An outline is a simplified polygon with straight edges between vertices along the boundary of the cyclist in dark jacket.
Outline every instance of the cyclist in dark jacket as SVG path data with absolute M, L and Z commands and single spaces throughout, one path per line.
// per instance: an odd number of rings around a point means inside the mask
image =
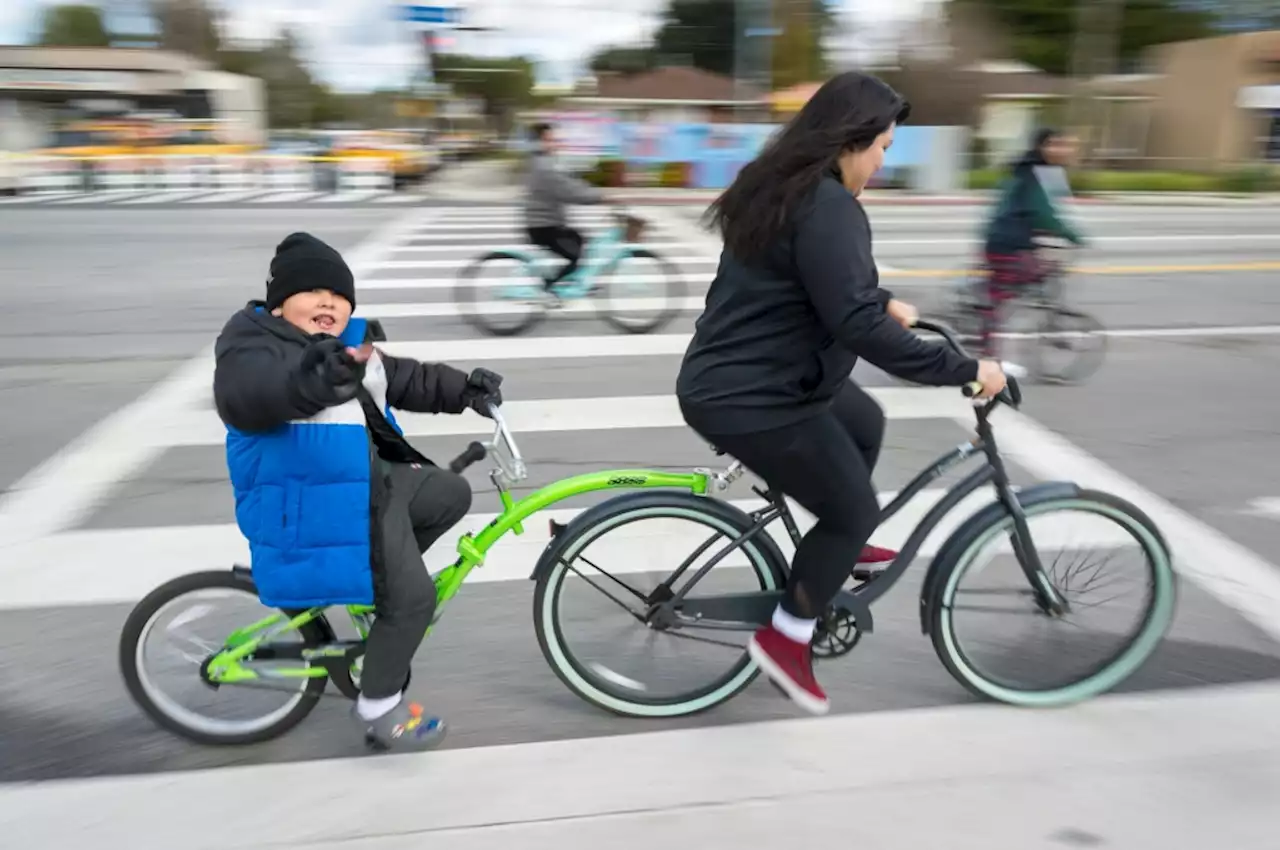
M 768 626 L 754 634 L 748 649 L 763 671 L 802 707 L 817 714 L 828 710 L 828 699 L 813 675 L 810 645 L 817 621 L 866 552 L 864 548 L 878 523 L 880 505 L 871 478 L 881 443 L 885 416 L 875 401 L 848 378 L 860 356 L 895 376 L 920 383 L 957 386 L 978 379 L 987 397 L 1002 390 L 1005 379 L 997 363 L 963 358 L 944 346 L 927 343 L 908 330 L 916 311 L 879 287 L 868 219 L 856 196 L 880 167 L 896 126 L 910 111 L 898 94 L 874 77 L 848 72 L 830 79 L 712 206 L 710 213 L 726 244 L 678 376 L 676 392 L 686 423 L 712 444 L 738 459 L 772 488 L 793 498 L 818 518 L 797 549 L 787 593 Z
M 986 229 L 984 264 L 987 274 L 978 313 L 980 320 L 980 350 L 985 354 L 993 353 L 992 336 L 996 329 L 996 313 L 1001 303 L 1014 297 L 1018 286 L 1040 282 L 1052 269 L 1038 250 L 1038 240 L 1048 237 L 1064 239 L 1080 246 L 1085 240 L 1061 212 L 1061 202 L 1071 194 L 1064 166 L 1075 154 L 1074 138 L 1046 128 L 1037 132 L 1032 146 L 1015 164 L 1002 186 L 996 208 Z

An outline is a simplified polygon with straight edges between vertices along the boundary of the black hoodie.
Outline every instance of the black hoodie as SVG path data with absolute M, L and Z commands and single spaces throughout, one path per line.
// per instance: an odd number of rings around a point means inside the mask
M 960 356 L 947 346 L 927 342 L 892 319 L 884 307 L 893 295 L 881 288 L 872 252 L 871 226 L 860 202 L 833 176 L 825 176 L 766 254 L 764 263 L 748 266 L 724 251 L 678 375 L 676 392 L 687 422 L 699 431 L 724 434 L 765 430 L 790 424 L 823 412 L 861 357 L 899 378 L 923 384 L 959 386 L 976 378 L 978 361 Z

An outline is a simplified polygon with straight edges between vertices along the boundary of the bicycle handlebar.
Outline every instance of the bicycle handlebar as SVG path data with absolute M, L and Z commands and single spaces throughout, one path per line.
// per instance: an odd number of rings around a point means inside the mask
M 487 403 L 489 417 L 495 424 L 493 447 L 497 447 L 498 437 L 502 438 L 511 457 L 511 469 L 503 468 L 509 475 L 519 478 L 524 476 L 524 466 L 522 457 L 498 405 Z M 473 441 L 463 451 L 449 463 L 449 467 L 455 474 L 460 473 L 473 464 L 483 459 L 488 455 L 489 447 L 478 441 Z
M 1006 387 L 992 399 L 1016 408 L 1021 404 L 1022 394 L 1015 375 L 1010 373 L 1015 371 L 1011 364 L 1001 363 L 1006 377 Z M 959 341 L 952 330 L 945 325 L 918 318 L 912 325 L 916 328 L 940 335 L 959 354 L 968 357 L 972 356 Z M 982 390 L 982 384 L 976 380 L 962 385 L 962 393 L 969 398 L 975 398 Z

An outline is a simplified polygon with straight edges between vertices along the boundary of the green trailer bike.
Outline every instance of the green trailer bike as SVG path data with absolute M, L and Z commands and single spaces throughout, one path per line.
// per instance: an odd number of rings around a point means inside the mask
M 788 560 L 766 527 L 780 518 L 792 545 L 801 539 L 797 519 L 786 499 L 766 489 L 751 488 L 765 503 L 751 512 L 720 496 L 746 472 L 737 460 L 723 470 L 616 469 L 583 474 L 549 484 L 516 500 L 509 491 L 527 476 L 525 462 L 500 410 L 495 408 L 492 440 L 472 443 L 451 465 L 457 471 L 489 456 L 503 511 L 478 533 L 460 536 L 457 561 L 434 576 L 440 602 L 428 636 L 468 577 L 510 531 L 519 536 L 536 513 L 572 497 L 599 491 L 620 491 L 562 523 L 550 520 L 550 539 L 533 565 L 533 625 L 543 657 L 564 685 L 590 704 L 625 717 L 669 718 L 707 711 L 743 692 L 760 672 L 745 650 L 747 637 L 769 619 L 787 583 Z M 882 522 L 893 518 L 941 476 L 971 458 L 983 461 L 926 509 L 893 562 L 879 570 L 851 568 L 851 580 L 820 620 L 813 651 L 820 662 L 849 653 L 875 625 L 870 607 L 902 577 L 938 525 L 989 484 L 993 499 L 974 508 L 936 548 L 924 575 L 918 602 L 919 624 L 945 668 L 963 687 L 983 698 L 1030 708 L 1068 705 L 1105 693 L 1128 678 L 1151 657 L 1173 620 L 1177 590 L 1170 552 L 1159 530 L 1139 508 L 1115 496 L 1062 481 L 1014 486 L 997 447 L 991 415 L 1000 405 L 1019 406 L 1022 392 L 1013 377 L 1003 394 L 991 400 L 973 399 L 977 434 L 924 470 L 883 509 Z M 263 618 L 249 567 L 177 576 L 143 598 L 127 617 L 119 643 L 119 663 L 130 695 L 152 720 L 171 732 L 204 744 L 249 744 L 277 737 L 301 722 L 319 703 L 331 681 L 342 698 L 355 699 L 373 606 L 344 606 L 356 634 L 340 638 L 324 607 L 276 611 Z M 1014 623 L 1067 624 L 1095 607 L 1078 599 L 1082 591 L 1099 589 L 1113 597 L 1118 586 L 1096 567 L 1042 557 L 1031 532 L 1032 521 L 1051 520 L 1041 542 L 1060 535 L 1054 521 L 1076 514 L 1103 522 L 1107 538 L 1140 555 L 1142 599 L 1131 627 L 1118 636 L 1113 622 L 1104 631 L 1119 644 L 1097 654 L 1051 647 L 1046 661 L 1036 660 L 1025 636 L 999 654 L 1015 671 L 999 672 L 977 660 L 975 649 L 960 636 L 965 582 L 983 573 L 983 548 L 995 543 L 1011 566 L 1014 587 L 1000 594 L 979 588 L 977 611 L 992 609 L 995 595 L 1006 601 Z M 682 661 L 673 672 L 644 679 L 598 660 L 604 642 L 597 636 L 575 646 L 567 603 L 577 589 L 595 592 L 650 642 L 660 636 L 718 653 L 717 669 L 703 674 Z M 179 704 L 154 678 L 147 650 L 154 635 L 178 639 L 179 682 L 209 702 L 229 693 L 270 696 L 283 704 L 247 710 L 241 717 L 211 717 Z M 193 601 L 202 594 L 237 598 L 259 606 L 256 615 L 237 616 L 203 640 L 190 635 L 191 627 L 207 619 L 212 605 Z M 608 570 L 586 552 L 602 542 L 604 553 L 622 554 L 623 565 Z M 949 328 L 921 320 L 917 325 L 963 350 Z M 1076 661 L 1079 668 L 1053 684 L 1031 680 Z M 726 575 L 743 580 L 744 588 L 730 592 L 712 586 Z M 643 574 L 657 578 L 647 591 L 629 584 Z M 658 522 L 654 532 L 636 532 L 637 523 Z M 695 526 L 694 533 L 672 531 L 676 522 Z M 599 583 L 586 578 L 584 567 L 599 573 Z M 972 398 L 977 386 L 962 388 Z

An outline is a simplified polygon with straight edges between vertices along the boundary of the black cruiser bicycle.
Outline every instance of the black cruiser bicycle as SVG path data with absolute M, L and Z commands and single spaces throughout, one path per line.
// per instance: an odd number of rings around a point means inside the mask
M 971 499 L 974 507 L 935 548 L 918 596 L 919 626 L 948 672 L 979 697 L 1025 707 L 1064 706 L 1102 694 L 1124 681 L 1149 659 L 1172 623 L 1178 591 L 1170 553 L 1158 527 L 1138 507 L 1113 495 L 1062 480 L 1015 487 L 999 452 L 990 416 L 1001 405 L 1019 407 L 1022 390 L 1012 376 L 1005 390 L 993 400 L 973 399 L 977 434 L 923 471 L 883 508 L 881 526 L 925 498 L 930 484 L 966 460 L 979 459 L 983 463 L 924 509 L 896 559 L 884 569 L 851 569 L 851 579 L 819 621 L 812 645 L 818 661 L 848 654 L 875 625 L 871 607 L 898 583 L 939 525 Z M 567 687 L 589 703 L 621 715 L 656 718 L 689 715 L 721 705 L 745 689 L 760 672 L 745 650 L 750 634 L 769 621 L 787 583 L 789 561 L 767 527 L 780 518 L 792 546 L 802 538 L 797 518 L 782 495 L 753 487 L 766 504 L 750 511 L 708 493 L 725 491 L 745 470 L 736 460 L 723 472 L 702 471 L 708 486 L 691 489 L 640 490 L 600 502 L 564 526 L 552 521 L 552 539 L 533 570 L 535 630 L 545 659 Z M 584 638 L 578 639 L 572 611 L 580 592 L 640 635 L 619 653 L 608 655 L 619 628 L 602 625 L 604 613 L 586 616 Z M 1074 551 L 1049 557 L 1041 548 L 1061 541 L 1104 545 L 1110 554 L 1100 563 L 1081 560 Z M 1118 555 L 1137 555 L 1137 577 L 1117 578 L 1105 570 Z M 1140 597 L 1131 617 L 1115 617 L 1108 607 L 1130 588 Z M 668 670 L 656 671 L 648 658 L 662 639 L 666 654 L 681 656 Z M 1101 636 L 1086 636 L 1080 621 L 1108 606 Z M 916 328 L 940 335 L 959 352 L 964 349 L 948 327 L 920 320 Z M 1067 532 L 1066 519 L 1096 520 L 1100 528 L 1080 538 Z M 969 615 L 1001 617 L 1001 625 L 966 632 Z M 1032 645 L 1038 631 L 1058 631 L 1046 649 Z M 720 658 L 703 666 L 688 656 L 697 649 Z M 999 586 L 989 579 L 1003 566 L 1009 582 Z M 989 485 L 994 497 L 983 504 L 980 491 Z M 972 398 L 981 387 L 969 384 L 962 392 Z

